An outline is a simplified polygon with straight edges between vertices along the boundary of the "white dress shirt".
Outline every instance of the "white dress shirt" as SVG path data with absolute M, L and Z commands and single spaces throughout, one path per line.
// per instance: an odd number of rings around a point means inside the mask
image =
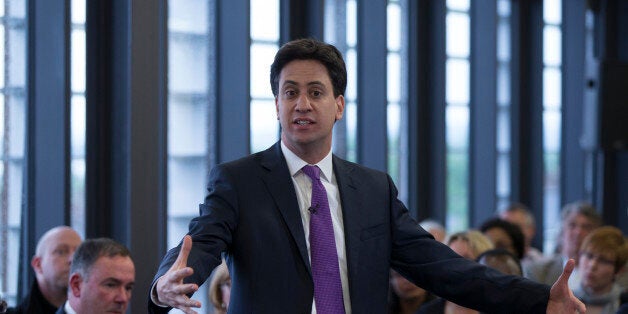
M 347 267 L 345 242 L 342 211 L 338 186 L 333 169 L 332 160 L 332 154 L 330 150 L 326 157 L 317 164 L 321 171 L 320 179 L 327 193 L 334 234 L 335 241 L 339 264 L 340 276 L 342 285 L 344 306 L 347 314 L 351 314 Z M 310 252 L 310 243 L 309 239 L 310 223 L 310 213 L 307 209 L 311 207 L 312 184 L 310 179 L 301 169 L 308 164 L 287 148 L 283 142 L 281 142 L 281 148 L 286 161 L 296 191 L 308 252 Z M 315 304 L 313 301 L 312 309 L 312 313 L 316 314 Z
M 67 314 L 77 314 L 75 310 L 73 309 L 69 303 L 69 301 L 66 301 L 64 305 L 64 309 L 66 313 Z

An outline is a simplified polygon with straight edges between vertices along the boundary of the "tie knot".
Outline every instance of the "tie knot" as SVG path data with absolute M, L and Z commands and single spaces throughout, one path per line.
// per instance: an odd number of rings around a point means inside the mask
M 307 165 L 302 168 L 302 170 L 303 172 L 310 177 L 313 181 L 316 180 L 320 180 L 320 170 L 318 167 L 318 166 Z

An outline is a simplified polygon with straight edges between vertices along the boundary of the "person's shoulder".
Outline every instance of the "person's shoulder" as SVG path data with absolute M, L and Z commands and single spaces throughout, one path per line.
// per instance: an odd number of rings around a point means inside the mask
M 387 173 L 376 169 L 370 168 L 360 164 L 350 161 L 341 158 L 333 154 L 333 159 L 334 167 L 343 171 L 347 173 L 357 173 L 361 175 L 373 176 L 374 177 L 387 176 Z

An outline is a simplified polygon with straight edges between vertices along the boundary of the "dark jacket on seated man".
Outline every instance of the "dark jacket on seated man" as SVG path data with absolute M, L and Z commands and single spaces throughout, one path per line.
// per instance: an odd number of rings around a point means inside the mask
M 48 302 L 41 292 L 38 284 L 36 279 L 31 286 L 31 289 L 29 293 L 19 305 L 14 308 L 9 308 L 7 312 L 9 314 L 46 314 L 48 313 L 53 314 L 57 311 L 57 307 Z

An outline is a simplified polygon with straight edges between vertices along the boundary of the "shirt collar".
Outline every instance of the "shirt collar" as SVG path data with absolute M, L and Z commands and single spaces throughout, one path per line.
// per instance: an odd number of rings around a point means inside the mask
M 281 146 L 282 152 L 286 160 L 291 176 L 294 177 L 298 171 L 300 171 L 304 166 L 309 164 L 303 160 L 295 154 L 281 141 Z M 319 163 L 315 164 L 317 166 L 321 169 L 321 178 L 323 178 L 329 182 L 331 182 L 332 174 L 333 173 L 332 154 L 331 149 L 328 153 Z
M 64 307 L 66 314 L 76 314 L 76 312 L 71 306 L 69 301 L 66 301 L 64 305 Z

